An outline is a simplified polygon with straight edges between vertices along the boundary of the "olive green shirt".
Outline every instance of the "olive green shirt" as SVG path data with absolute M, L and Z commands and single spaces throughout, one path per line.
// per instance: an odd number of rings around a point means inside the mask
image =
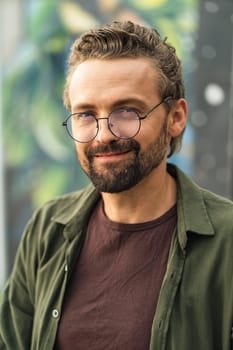
M 178 187 L 177 200 L 178 220 L 176 234 L 171 245 L 168 263 L 152 325 L 150 350 L 233 350 L 233 332 L 232 328 L 233 318 L 233 203 L 228 200 L 200 188 L 175 167 L 169 164 L 168 171 L 176 178 Z M 82 246 L 90 213 L 100 196 L 90 184 L 86 189 L 49 202 L 34 214 L 27 226 L 19 246 L 12 273 L 3 292 L 0 309 L 0 349 L 15 350 L 53 350 L 65 291 Z

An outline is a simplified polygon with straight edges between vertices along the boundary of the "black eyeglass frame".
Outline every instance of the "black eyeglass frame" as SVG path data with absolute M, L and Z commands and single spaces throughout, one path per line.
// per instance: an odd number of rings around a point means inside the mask
M 70 137 L 77 142 L 82 143 L 88 143 L 94 140 L 97 135 L 99 131 L 99 120 L 104 120 L 105 118 L 108 122 L 108 128 L 111 133 L 116 137 L 120 138 L 121 139 L 130 139 L 136 136 L 139 132 L 141 128 L 141 120 L 142 120 L 146 119 L 149 115 L 163 103 L 167 104 L 168 101 L 174 99 L 172 96 L 167 96 L 149 110 L 144 116 L 140 116 L 140 114 L 136 111 L 132 109 L 133 112 L 137 115 L 139 123 L 138 129 L 136 133 L 132 136 L 128 137 L 122 137 L 118 135 L 117 135 L 112 131 L 111 126 L 110 120 L 109 118 L 113 112 L 118 111 L 116 110 L 111 111 L 107 117 L 99 118 L 93 115 L 94 120 L 95 118 L 96 124 L 96 133 L 94 137 L 87 141 L 80 141 L 75 138 L 70 132 L 69 128 L 68 127 L 68 120 L 74 115 L 78 115 L 83 113 L 72 113 L 62 122 L 62 126 L 66 127 L 67 132 Z M 127 110 L 131 110 L 130 108 Z

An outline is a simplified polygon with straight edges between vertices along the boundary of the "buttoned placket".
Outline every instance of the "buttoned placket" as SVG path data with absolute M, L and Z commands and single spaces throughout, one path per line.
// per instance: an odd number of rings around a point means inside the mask
M 70 241 L 66 238 L 67 242 L 66 252 L 65 256 L 65 260 L 62 270 L 63 268 L 63 281 L 61 287 L 61 292 L 59 296 L 59 300 L 57 300 L 57 304 L 52 311 L 52 315 L 53 321 L 57 322 L 56 323 L 54 337 L 54 342 L 55 342 L 59 321 L 61 317 L 62 307 L 63 302 L 69 278 L 70 271 L 72 270 L 71 265 L 72 267 L 75 260 L 76 262 L 76 257 L 80 254 L 81 250 L 81 247 L 80 240 L 83 234 L 83 230 L 79 230 L 79 232 L 77 232 L 75 237 L 73 241 Z M 64 231 L 69 230 L 69 228 L 66 227 Z M 71 231 L 73 229 L 71 228 L 70 228 Z M 64 234 L 65 237 L 67 236 Z
M 67 241 L 65 251 L 66 251 L 65 258 L 63 264 L 61 268 L 62 272 L 62 281 L 60 285 L 57 285 L 53 287 L 60 291 L 59 292 L 57 300 L 53 300 L 53 307 L 50 312 L 51 329 L 52 329 L 49 335 L 49 340 L 45 337 L 41 338 L 43 339 L 38 349 L 43 348 L 47 348 L 45 349 L 51 350 L 53 349 L 56 338 L 59 323 L 61 316 L 62 309 L 62 305 L 67 287 L 68 280 L 68 276 L 70 261 L 70 257 L 74 256 L 75 246 L 76 246 L 75 241 L 79 241 L 79 237 L 77 237 L 78 239 L 72 242 Z
M 184 267 L 185 257 L 185 250 L 182 250 L 178 242 L 178 239 L 176 239 L 172 249 L 168 263 L 167 269 L 162 286 L 157 306 L 156 312 L 152 326 L 152 330 L 150 346 L 149 350 L 166 350 L 166 341 L 169 324 L 173 306 L 175 297 L 179 283 L 181 279 L 182 273 Z
M 55 308 L 55 309 L 52 310 L 52 317 L 55 319 L 59 318 L 60 314 L 59 310 Z M 68 271 L 68 266 L 67 262 L 65 262 L 64 271 L 65 273 L 65 277 Z

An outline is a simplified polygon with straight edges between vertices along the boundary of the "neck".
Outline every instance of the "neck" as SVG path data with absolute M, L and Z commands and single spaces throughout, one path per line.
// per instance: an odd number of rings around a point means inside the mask
M 176 202 L 176 182 L 166 170 L 166 164 L 162 164 L 161 166 L 153 170 L 149 176 L 144 179 L 138 184 L 132 188 L 126 191 L 114 194 L 106 193 L 102 193 L 105 213 L 110 220 L 123 223 L 140 223 L 150 221 L 159 217 L 172 207 Z

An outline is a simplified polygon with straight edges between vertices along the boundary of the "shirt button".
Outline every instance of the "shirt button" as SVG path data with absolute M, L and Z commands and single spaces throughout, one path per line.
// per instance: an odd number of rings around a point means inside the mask
M 68 266 L 69 265 L 65 264 L 65 268 L 64 269 L 66 273 L 68 270 Z
M 57 309 L 54 309 L 52 312 L 52 316 L 55 318 L 57 318 L 59 315 L 59 313 Z

